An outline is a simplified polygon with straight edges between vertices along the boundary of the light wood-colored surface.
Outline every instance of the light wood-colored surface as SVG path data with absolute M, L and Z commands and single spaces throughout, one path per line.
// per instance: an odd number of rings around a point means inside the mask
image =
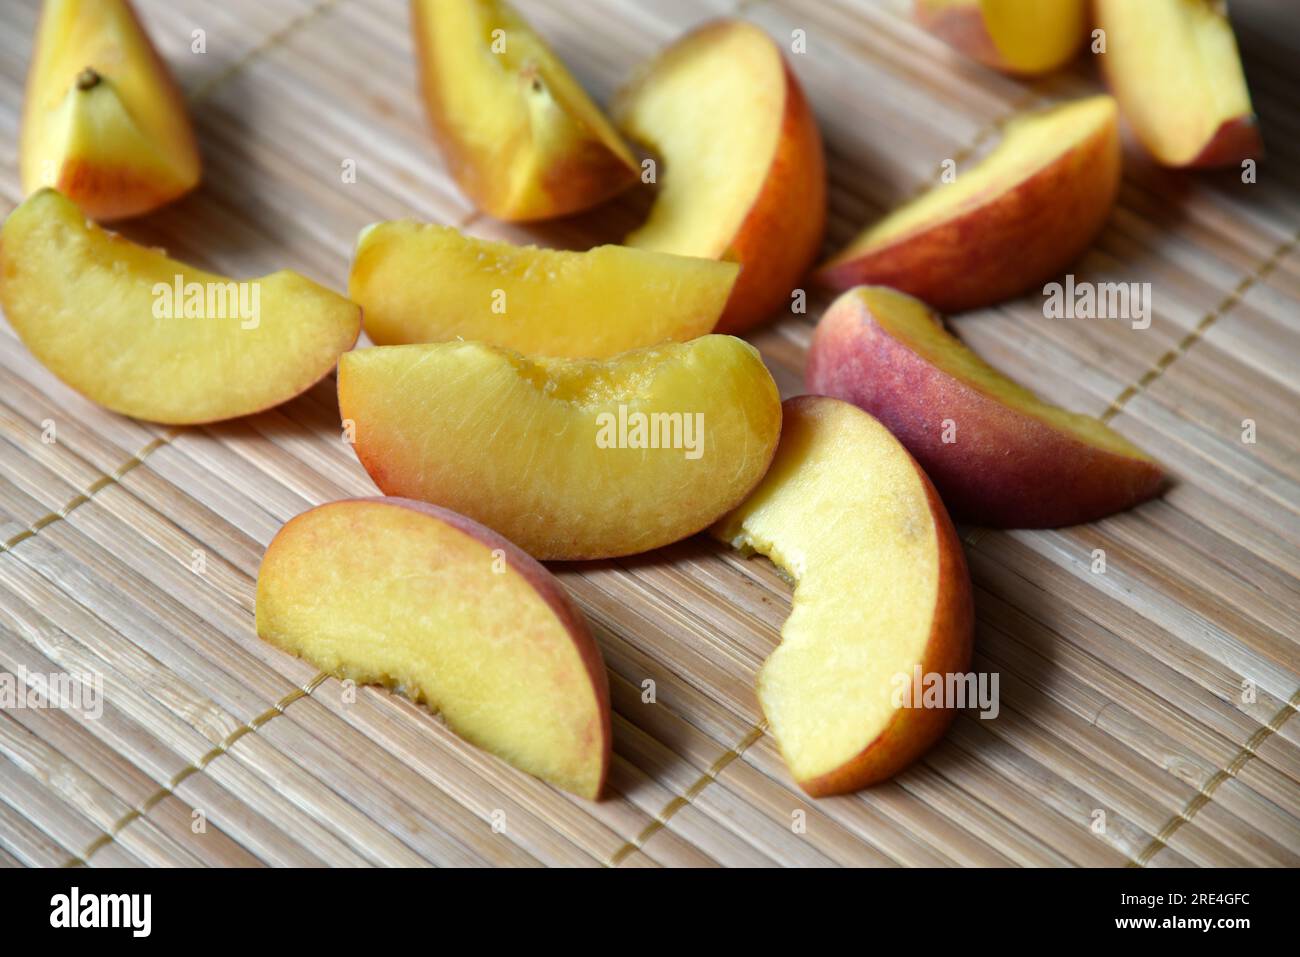
M 611 673 L 616 751 L 609 799 L 594 805 L 558 793 L 460 742 L 415 705 L 371 688 L 346 701 L 339 683 L 259 642 L 252 627 L 255 577 L 263 548 L 284 521 L 316 503 L 375 490 L 341 437 L 331 381 L 276 411 L 207 429 L 167 430 L 118 418 L 77 397 L 39 366 L 4 326 L 0 333 L 0 669 L 101 673 L 108 701 L 98 721 L 62 710 L 10 709 L 0 715 L 0 864 L 983 865 L 1298 865 L 1300 857 L 1300 676 L 1300 435 L 1296 428 L 1300 374 L 1300 31 L 1289 5 L 1256 0 L 1232 6 L 1270 153 L 1253 186 L 1230 173 L 1183 175 L 1154 168 L 1130 142 L 1120 206 L 1095 247 L 1074 269 L 1079 279 L 1152 282 L 1156 317 L 1146 331 L 1115 322 L 1044 320 L 1038 296 L 956 319 L 955 328 L 991 362 L 1059 404 L 1100 415 L 1171 467 L 1177 484 L 1159 501 L 1086 527 L 1042 532 L 963 530 L 978 601 L 976 669 L 1000 673 L 1002 711 L 995 721 L 964 713 L 935 752 L 896 780 L 851 797 L 811 802 L 793 786 L 763 728 L 751 686 L 788 610 L 789 589 L 769 567 L 700 538 L 636 559 L 555 567 L 593 624 Z M 291 266 L 341 290 L 355 233 L 375 219 L 409 216 L 461 225 L 476 233 L 567 245 L 616 240 L 638 212 L 628 203 L 530 233 L 479 218 L 442 170 L 416 96 L 405 0 L 137 0 L 143 19 L 189 95 L 207 166 L 199 193 L 123 230 L 197 264 L 248 277 Z M 739 12 L 783 40 L 803 28 L 808 52 L 791 58 L 825 129 L 831 182 L 830 246 L 935 179 L 941 160 L 976 157 L 1013 113 L 1097 88 L 1090 65 L 1028 85 L 964 62 L 909 23 L 896 0 L 660 0 L 521 0 L 520 7 L 598 97 L 605 100 L 637 61 L 703 18 Z M 19 200 L 16 141 L 36 0 L 0 1 L 0 197 L 6 210 Z M 803 352 L 825 299 L 813 299 L 808 316 L 787 316 L 754 336 L 785 394 L 800 392 Z M 206 30 L 207 54 L 190 53 L 192 30 Z M 1242 420 L 1255 420 L 1258 441 L 1242 443 Z M 1094 549 L 1105 549 L 1106 573 L 1091 571 Z M 357 183 L 341 181 L 344 161 L 356 161 Z M 642 703 L 645 680 L 655 681 L 656 703 Z

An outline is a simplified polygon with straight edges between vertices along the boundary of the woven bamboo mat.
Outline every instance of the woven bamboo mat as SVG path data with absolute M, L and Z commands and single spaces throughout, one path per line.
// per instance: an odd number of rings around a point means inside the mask
M 789 590 L 770 567 L 698 538 L 638 559 L 555 567 L 592 623 L 611 674 L 616 750 L 609 797 L 597 805 L 570 798 L 461 743 L 426 712 L 385 692 L 362 688 L 350 702 L 338 683 L 260 643 L 252 629 L 255 577 L 263 548 L 285 520 L 317 503 L 374 490 L 340 435 L 332 381 L 276 411 L 216 427 L 170 431 L 112 416 L 62 387 L 20 346 L 6 325 L 0 333 L 0 670 L 102 674 L 107 703 L 97 721 L 68 710 L 13 709 L 0 714 L 0 863 L 11 865 L 325 864 L 554 865 L 1292 865 L 1300 864 L 1300 719 L 1300 587 L 1300 401 L 1300 32 L 1280 4 L 1257 0 L 1232 5 L 1270 155 L 1253 186 L 1231 173 L 1187 176 L 1156 169 L 1129 143 L 1121 202 L 1102 238 L 1074 270 L 1081 280 L 1152 282 L 1155 321 L 1142 332 L 1114 322 L 1044 320 L 1038 296 L 957 319 L 957 330 L 990 361 L 1056 403 L 1103 416 L 1170 467 L 1177 482 L 1163 499 L 1087 527 L 1042 532 L 962 530 L 977 594 L 977 669 L 1001 674 L 1001 715 L 962 714 L 938 749 L 898 779 L 853 796 L 811 802 L 794 787 L 761 723 L 752 684 L 789 608 Z M 341 290 L 355 234 L 369 221 L 406 216 L 461 225 L 475 233 L 575 246 L 616 239 L 639 212 L 625 205 L 527 233 L 479 218 L 444 173 L 416 97 L 405 0 L 137 0 L 142 17 L 188 93 L 206 159 L 205 184 L 196 195 L 125 230 L 199 265 L 246 277 L 289 266 Z M 520 7 L 598 97 L 606 99 L 634 63 L 703 18 L 739 12 L 783 40 L 803 28 L 809 51 L 791 59 L 824 126 L 831 179 L 830 246 L 935 179 L 941 160 L 976 157 L 1016 111 L 1096 89 L 1089 65 L 1027 86 L 961 61 L 906 20 L 900 0 L 522 0 Z M 6 213 L 19 199 L 16 141 L 36 0 L 0 0 L 0 190 Z M 785 394 L 799 393 L 804 349 L 825 300 L 814 300 L 807 316 L 790 316 L 754 336 Z M 192 30 L 206 31 L 206 54 L 190 53 Z M 1256 422 L 1257 442 L 1242 442 L 1243 419 Z M 357 182 L 341 181 L 344 161 L 356 161 Z M 1105 550 L 1106 572 L 1093 573 L 1094 550 Z

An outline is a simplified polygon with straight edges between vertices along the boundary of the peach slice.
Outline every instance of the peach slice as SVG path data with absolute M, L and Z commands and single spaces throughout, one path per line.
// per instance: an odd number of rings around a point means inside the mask
M 359 237 L 349 284 L 349 296 L 363 307 L 366 332 L 379 345 L 468 339 L 538 355 L 599 358 L 666 341 L 684 341 L 709 333 L 723 311 L 739 270 L 735 264 L 656 253 L 619 246 L 602 246 L 583 253 L 524 247 L 467 237 L 449 227 L 398 221 L 369 226 Z
M 758 698 L 792 775 L 813 797 L 845 793 L 891 777 L 920 756 L 941 736 L 954 714 L 952 707 L 911 707 L 913 677 L 965 673 L 971 660 L 973 621 L 971 586 L 960 543 L 939 497 L 915 461 L 879 422 L 851 405 L 824 396 L 799 396 L 785 402 L 783 433 L 771 470 L 749 498 L 711 530 L 716 537 L 740 549 L 762 553 L 795 580 L 792 611 L 782 630 L 781 643 L 764 664 L 758 677 Z
M 985 526 L 1030 528 L 1063 526 L 1090 521 L 1154 497 L 1164 481 L 1160 465 L 1099 420 L 1051 406 L 995 370 L 943 329 L 939 319 L 917 300 L 884 287 L 864 287 L 847 292 L 834 302 L 817 326 L 807 362 L 807 388 L 857 404 L 888 426 L 924 467 L 955 516 Z
M 275 406 L 301 393 L 326 376 L 359 335 L 361 319 L 358 306 L 291 271 L 281 271 L 261 279 L 240 282 L 194 269 L 108 232 L 88 221 L 74 203 L 54 190 L 40 190 L 18 207 L 0 229 L 0 302 L 11 325 L 36 358 L 73 389 L 112 410 L 136 418 L 168 424 L 197 424 L 241 416 Z
M 504 0 L 412 0 L 412 14 L 423 96 L 437 139 L 461 188 L 483 211 L 499 219 L 515 221 L 547 219 L 592 207 L 637 182 L 639 165 L 614 128 L 547 45 Z
M 1149 152 L 1162 164 L 1173 167 L 1211 167 L 1233 165 L 1262 154 L 1262 143 L 1231 23 L 1223 0 L 1096 0 L 1097 25 L 1105 32 L 1106 50 L 1100 58 L 1103 72 L 1126 117 Z
M 257 582 L 256 621 L 259 637 L 337 677 L 391 687 L 440 714 L 456 734 L 516 767 L 584 798 L 598 798 L 610 762 L 611 734 L 609 695 L 603 660 L 585 622 L 556 578 L 503 537 L 453 512 L 402 499 L 371 498 L 332 502 L 298 515 L 279 531 L 265 553 Z
M 357 456 L 382 491 L 450 507 L 499 531 L 538 559 L 596 559 L 638 553 L 666 545 L 698 532 L 740 501 L 760 479 L 772 457 L 780 431 L 780 404 L 776 386 L 755 349 L 738 339 L 713 335 L 624 353 L 607 360 L 535 358 L 473 342 L 376 347 L 349 353 L 340 362 L 338 389 L 341 414 L 353 432 Z
M 117 219 L 146 213 L 194 189 L 201 177 L 200 157 L 182 96 L 126 0 L 46 0 L 38 29 L 28 79 L 20 149 L 22 186 L 27 195 L 43 187 L 56 187 L 96 220 Z
M 785 304 L 819 250 L 826 219 L 826 172 L 820 132 L 798 82 L 773 41 L 758 27 L 734 19 L 706 24 L 668 48 L 642 70 L 617 99 L 613 110 L 621 130 L 658 153 L 663 163 L 658 195 L 646 222 L 626 239 L 629 245 L 666 253 L 735 260 L 743 270 L 717 331 L 739 333 L 766 319 Z
M 897 209 L 867 230 L 819 270 L 819 280 L 838 290 L 861 284 L 883 284 L 910 293 L 943 310 L 953 312 L 986 306 L 1018 295 L 1058 273 L 1086 249 L 1107 220 L 1120 190 L 1121 160 L 1116 103 L 1110 96 L 1097 96 L 1013 120 L 997 149 L 972 169 Z
M 1048 4 L 1038 0 L 915 0 L 914 8 L 918 23 L 965 55 L 995 69 L 1014 75 L 1029 76 L 1040 75 L 1062 67 L 1076 55 L 1088 33 L 1087 0 L 1052 0 Z

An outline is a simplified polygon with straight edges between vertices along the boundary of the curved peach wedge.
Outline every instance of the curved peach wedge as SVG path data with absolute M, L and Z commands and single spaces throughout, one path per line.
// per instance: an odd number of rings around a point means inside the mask
M 780 431 L 780 405 L 776 386 L 755 349 L 736 338 L 712 335 L 625 353 L 607 360 L 535 358 L 473 342 L 377 347 L 348 353 L 340 362 L 338 389 L 341 414 L 353 433 L 357 456 L 382 491 L 449 507 L 499 531 L 540 560 L 594 559 L 632 554 L 664 546 L 700 531 L 742 499 L 759 480 L 770 462 Z
M 504 0 L 412 0 L 413 29 L 420 67 L 420 87 L 436 137 L 461 188 L 486 214 L 509 221 L 538 220 L 566 215 L 594 206 L 635 183 L 640 175 L 637 162 L 616 131 L 549 47 Z
M 1038 0 L 914 0 L 914 11 L 919 24 L 965 55 L 992 68 L 1014 75 L 1035 76 L 1050 72 L 1065 65 L 1077 54 L 1088 33 L 1088 0 L 1053 0 L 1049 4 Z
M 970 581 L 960 543 L 939 497 L 915 461 L 881 424 L 850 404 L 821 396 L 799 396 L 785 402 L 783 434 L 771 470 L 750 497 L 712 529 L 714 536 L 741 549 L 764 554 L 796 580 L 791 613 L 782 629 L 781 643 L 762 665 L 757 686 L 759 701 L 791 773 L 803 789 L 813 797 L 844 793 L 890 778 L 920 756 L 940 737 L 954 716 L 954 701 L 928 702 L 939 706 L 921 707 L 915 678 L 966 673 L 971 660 L 973 615 Z
M 270 543 L 259 570 L 256 605 L 257 632 L 262 639 L 340 678 L 389 686 L 438 712 L 456 734 L 524 771 L 592 800 L 600 794 L 610 761 L 611 731 L 608 686 L 602 658 L 585 622 L 556 578 L 506 539 L 453 512 L 401 499 L 372 498 L 332 502 L 307 511 L 288 522 Z
M 126 0 L 46 0 L 35 40 L 33 57 L 28 77 L 20 150 L 22 183 L 25 195 L 50 186 L 67 195 L 94 219 L 109 220 L 144 214 L 195 188 L 201 178 L 200 156 L 181 93 Z
M 924 303 L 885 287 L 864 287 L 847 292 L 831 305 L 816 328 L 806 371 L 808 389 L 854 403 L 882 421 L 921 463 L 955 516 L 983 526 L 1025 528 L 1056 527 L 1090 521 L 1132 506 L 1158 494 L 1165 476 L 1159 464 L 1099 420 L 1051 406 L 992 368 L 948 332 Z
M 1148 151 L 1163 165 L 1174 167 L 1213 167 L 1237 165 L 1262 153 L 1262 143 L 1235 37 L 1225 5 L 1221 0 L 1096 0 L 1096 18 L 1106 37 L 1106 50 L 1100 57 L 1102 70 L 1127 119 Z
M 6 317 L 28 349 L 62 381 L 97 403 L 126 416 L 168 424 L 199 424 L 251 414 L 290 400 L 326 376 L 359 335 L 361 319 L 357 305 L 293 272 L 281 271 L 263 278 L 239 282 L 189 267 L 88 223 L 74 203 L 53 190 L 41 190 L 13 211 L 0 231 L 0 298 Z
M 450 227 L 395 220 L 370 226 L 359 236 L 349 284 L 349 296 L 363 308 L 367 334 L 379 346 L 460 339 L 480 341 L 534 355 L 601 358 L 666 341 L 685 341 L 711 332 L 723 310 L 739 270 L 735 264 L 652 252 L 611 245 L 578 252 L 522 247 L 463 236 Z
M 1116 103 L 1109 95 L 1088 98 L 1013 120 L 996 150 L 975 167 L 896 210 L 864 232 L 818 271 L 819 279 L 832 288 L 843 289 L 862 284 L 886 285 L 914 295 L 942 310 L 954 312 L 986 306 L 1013 297 L 1049 279 L 1084 252 L 1107 220 L 1119 192 L 1121 156 Z
M 668 253 L 739 261 L 743 270 L 717 331 L 739 333 L 765 320 L 785 304 L 819 250 L 826 219 L 826 172 L 820 132 L 798 82 L 775 43 L 758 27 L 736 19 L 709 23 L 673 44 L 647 65 L 618 97 L 612 110 L 622 131 L 659 154 L 663 164 L 658 196 L 646 222 L 626 239 L 628 245 Z

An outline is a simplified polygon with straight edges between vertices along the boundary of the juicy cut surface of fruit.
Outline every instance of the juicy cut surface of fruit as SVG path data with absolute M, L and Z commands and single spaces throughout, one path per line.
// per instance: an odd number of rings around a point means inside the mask
M 746 495 L 767 469 L 780 432 L 780 400 L 775 384 L 754 347 L 731 337 L 714 335 L 625 353 L 606 360 L 536 358 L 471 342 L 379 347 L 351 352 L 339 364 L 340 413 L 354 431 L 355 453 L 382 491 L 449 507 L 499 531 L 539 560 L 591 559 L 638 553 L 669 544 L 702 530 Z
M 820 281 L 839 290 L 863 284 L 892 286 L 949 313 L 986 306 L 1025 292 L 1058 273 L 1085 250 L 1108 219 L 1120 189 L 1121 157 L 1116 104 L 1110 96 L 1097 96 L 1015 119 L 1008 127 L 998 148 L 969 170 L 958 170 L 953 183 L 942 183 L 870 227 L 818 271 Z
M 260 279 L 237 281 L 187 266 L 89 223 L 73 202 L 49 189 L 34 194 L 9 216 L 0 232 L 0 298 L 6 317 L 30 352 L 66 384 L 111 410 L 140 419 L 171 424 L 199 424 L 246 415 L 286 402 L 325 377 L 360 335 L 361 317 L 357 305 L 293 272 L 281 271 Z
M 658 194 L 646 222 L 626 239 L 629 246 L 682 255 L 726 259 L 741 263 L 742 272 L 717 331 L 742 332 L 789 306 L 791 296 L 817 252 L 824 231 L 826 212 L 826 176 L 822 143 L 816 122 L 797 80 L 774 41 L 758 27 L 741 21 L 721 20 L 703 26 L 670 46 L 642 69 L 616 99 L 613 110 L 621 130 L 659 156 Z
M 1097 23 L 1107 36 L 1106 52 L 1099 57 L 1102 70 L 1126 118 L 1150 153 L 1162 164 L 1175 167 L 1209 167 L 1233 165 L 1262 155 L 1262 143 L 1233 29 L 1228 18 L 1226 4 L 1213 0 L 1145 0 L 1141 4 L 1122 0 L 1096 0 Z
M 686 341 L 711 332 L 726 304 L 739 270 L 735 263 L 664 254 L 618 246 L 602 246 L 583 252 L 522 247 L 464 236 L 450 227 L 401 221 L 376 224 L 364 231 L 358 241 L 348 293 L 364 310 L 366 332 L 377 345 L 392 345 L 462 339 L 480 341 L 532 355 L 601 358 L 666 341 Z
M 558 580 L 503 537 L 453 512 L 408 500 L 379 498 L 339 501 L 317 507 L 288 522 L 269 545 L 259 572 L 256 611 L 259 636 L 339 677 L 390 686 L 437 711 L 457 734 L 525 771 L 582 796 L 595 799 L 601 790 L 611 754 L 607 679 L 599 649 Z
M 126 0 L 46 0 L 37 33 L 26 89 L 20 155 L 22 184 L 26 195 L 50 186 L 70 197 L 92 218 L 106 220 L 143 214 L 193 189 L 199 182 L 202 164 L 182 95 Z
M 1045 3 L 1040 0 L 915 0 L 914 8 L 918 21 L 927 29 L 964 54 L 990 67 L 1015 75 L 1036 76 L 1062 67 L 1077 54 L 1088 33 L 1088 0 L 1055 0 Z
M 420 87 L 436 138 L 459 185 L 482 210 L 499 219 L 515 221 L 543 219 L 566 215 L 595 205 L 638 181 L 637 162 L 612 126 L 549 47 L 505 0 L 412 0 L 413 29 L 420 67 Z
M 819 396 L 801 396 L 785 401 L 783 435 L 771 469 L 751 496 L 713 528 L 714 536 L 739 548 L 764 554 L 796 582 L 790 614 L 782 629 L 780 644 L 761 667 L 757 695 L 791 773 L 803 789 L 815 797 L 846 792 L 889 778 L 918 757 L 936 741 L 953 717 L 952 702 L 917 708 L 909 688 L 919 676 L 965 673 L 969 666 L 972 637 L 971 588 L 961 547 L 942 503 L 915 461 L 878 421 L 846 402 Z

